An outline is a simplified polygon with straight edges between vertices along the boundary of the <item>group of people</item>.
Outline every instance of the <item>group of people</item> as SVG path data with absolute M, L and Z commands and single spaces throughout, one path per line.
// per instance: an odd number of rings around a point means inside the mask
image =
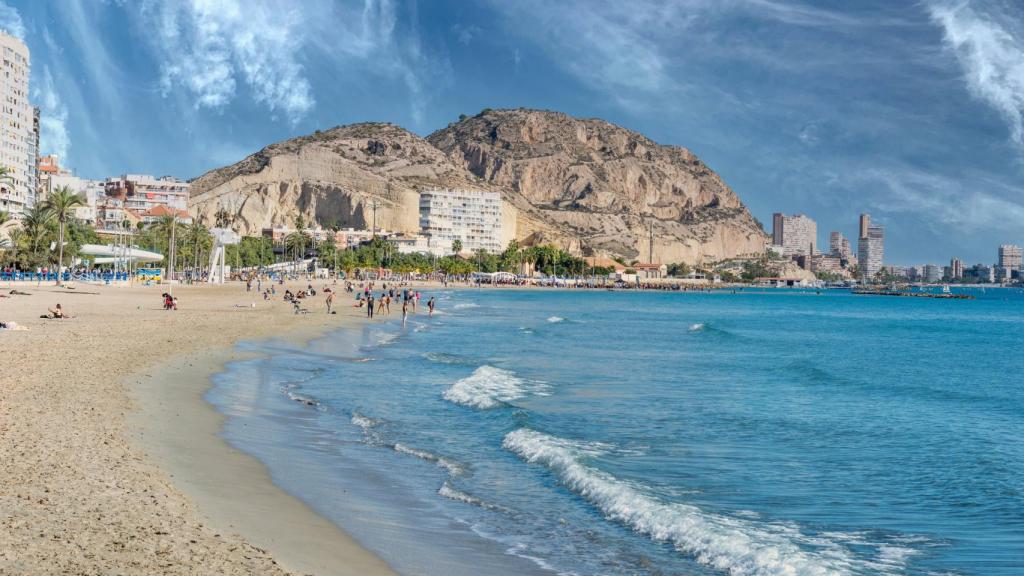
M 178 298 L 169 293 L 166 292 L 162 294 L 163 302 L 163 310 L 178 310 Z
M 383 313 L 389 316 L 391 303 L 396 300 L 400 301 L 402 305 L 402 315 L 403 323 L 407 320 L 409 313 L 416 314 L 421 296 L 421 292 L 407 288 L 402 288 L 398 290 L 393 286 L 389 289 L 387 284 L 384 284 L 379 297 L 374 297 L 373 284 L 369 283 L 356 297 L 355 307 L 367 307 L 367 318 L 373 318 L 375 314 Z M 430 297 L 427 303 L 430 317 L 432 316 L 436 305 L 435 297 Z M 350 284 L 345 287 L 347 291 L 354 291 Z

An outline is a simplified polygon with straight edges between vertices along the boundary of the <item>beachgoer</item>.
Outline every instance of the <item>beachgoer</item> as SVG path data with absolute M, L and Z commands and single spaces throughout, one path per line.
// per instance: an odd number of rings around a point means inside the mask
M 408 314 L 408 303 L 407 301 L 403 301 L 402 310 L 402 319 L 403 325 L 406 323 Z
M 326 297 L 327 314 L 331 314 L 331 310 L 333 301 L 335 296 L 333 291 L 328 291 Z
M 432 317 L 434 311 L 435 305 L 435 299 L 432 295 L 427 302 L 429 312 L 428 317 Z
M 69 319 L 73 317 L 68 314 L 62 309 L 61 304 L 57 303 L 55 308 L 48 309 L 49 315 L 48 317 L 52 319 Z
M 386 294 L 382 292 L 381 296 L 378 300 L 378 307 L 377 312 L 379 313 L 385 310 L 385 302 Z
M 371 292 L 365 299 L 367 303 L 367 317 L 372 318 L 374 314 L 374 298 Z

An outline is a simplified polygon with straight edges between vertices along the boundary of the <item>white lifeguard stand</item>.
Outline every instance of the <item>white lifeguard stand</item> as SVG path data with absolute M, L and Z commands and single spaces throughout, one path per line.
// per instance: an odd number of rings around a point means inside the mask
M 206 282 L 210 283 L 223 284 L 226 280 L 226 274 L 225 249 L 227 245 L 232 245 L 240 243 L 241 238 L 237 233 L 230 229 L 224 228 L 214 228 L 210 230 L 214 240 L 214 245 L 210 259 L 210 267 Z

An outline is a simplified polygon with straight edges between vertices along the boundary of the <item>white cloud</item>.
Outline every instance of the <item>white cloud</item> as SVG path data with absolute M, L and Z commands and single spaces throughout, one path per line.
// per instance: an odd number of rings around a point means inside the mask
M 0 28 L 12 35 L 19 38 L 24 38 L 25 34 L 25 28 L 19 12 L 14 8 L 0 0 Z
M 69 164 L 70 139 L 67 127 L 68 111 L 55 87 L 53 78 L 48 66 L 44 66 L 40 81 L 34 89 L 34 98 L 40 109 L 40 152 L 57 154 L 65 166 Z
M 977 3 L 939 1 L 933 0 L 928 5 L 929 12 L 933 20 L 943 28 L 945 45 L 953 51 L 964 73 L 968 89 L 974 97 L 987 103 L 1000 113 L 1008 124 L 1012 139 L 1018 146 L 1024 145 L 1024 39 L 1021 35 L 1020 23 L 989 5 L 984 7 Z
M 302 5 L 280 0 L 243 1 L 239 0 L 189 0 L 181 3 L 147 2 L 140 9 L 154 27 L 158 51 L 161 57 L 161 89 L 165 95 L 182 88 L 193 96 L 196 107 L 220 110 L 235 99 L 238 82 L 244 82 L 251 91 L 254 100 L 274 113 L 280 112 L 293 122 L 298 121 L 316 105 L 301 62 L 302 40 L 305 34 Z

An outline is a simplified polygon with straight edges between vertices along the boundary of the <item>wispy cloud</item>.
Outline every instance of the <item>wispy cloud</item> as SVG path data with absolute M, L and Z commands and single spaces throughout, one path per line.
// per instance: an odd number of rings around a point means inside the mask
M 1019 146 L 1024 146 L 1024 41 L 1020 23 L 993 3 L 983 4 L 963 1 L 931 0 L 928 5 L 930 16 L 944 31 L 945 44 L 953 51 L 963 71 L 967 86 L 972 95 L 996 109 L 1008 124 L 1012 140 Z
M 220 110 L 235 99 L 238 83 L 245 82 L 255 101 L 274 113 L 280 113 L 293 122 L 298 121 L 316 105 L 301 59 L 304 18 L 301 5 L 277 0 L 189 0 L 181 3 L 146 2 L 140 9 L 155 27 L 156 48 L 161 57 L 161 89 L 165 95 L 182 88 L 193 95 L 195 107 Z
M 15 37 L 24 38 L 25 34 L 25 28 L 20 14 L 17 10 L 1 0 L 0 1 L 0 29 L 4 30 Z
M 57 154 L 66 166 L 70 161 L 69 154 L 71 143 L 67 126 L 68 120 L 68 110 L 57 91 L 49 66 L 44 66 L 40 79 L 33 91 L 33 98 L 40 109 L 40 152 Z
M 874 208 L 888 214 L 910 215 L 920 219 L 938 232 L 960 235 L 996 231 L 1018 233 L 1020 221 L 1024 221 L 1024 189 L 994 179 L 983 174 L 969 174 L 970 185 L 965 184 L 966 179 L 897 164 L 867 168 L 853 176 L 859 189 L 874 190 L 869 201 Z

